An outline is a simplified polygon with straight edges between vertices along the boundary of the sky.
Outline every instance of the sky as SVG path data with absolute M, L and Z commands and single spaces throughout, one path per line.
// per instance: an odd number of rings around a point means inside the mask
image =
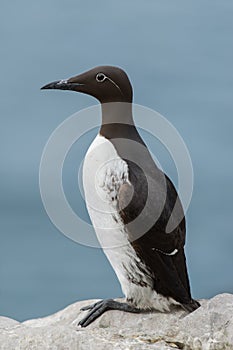
M 191 156 L 194 173 L 194 189 L 192 199 L 187 215 L 187 238 L 186 251 L 193 296 L 197 298 L 209 298 L 221 292 L 233 292 L 232 270 L 233 266 L 232 198 L 233 192 L 232 182 L 233 172 L 232 156 L 233 140 L 232 136 L 233 122 L 233 72 L 232 68 L 233 56 L 232 28 L 233 3 L 228 0 L 181 0 L 115 1 L 99 0 L 97 4 L 92 1 L 68 0 L 30 1 L 2 0 L 0 17 L 1 49 L 0 160 L 0 221 L 1 225 L 0 284 L 0 314 L 20 320 L 48 315 L 76 301 L 91 298 L 105 298 L 123 296 L 118 281 L 102 251 L 75 243 L 63 235 L 52 223 L 47 215 L 42 203 L 39 186 L 39 166 L 44 147 L 52 132 L 67 118 L 76 112 L 96 104 L 94 99 L 86 95 L 57 91 L 42 92 L 39 88 L 48 82 L 72 76 L 98 65 L 106 64 L 120 66 L 128 73 L 134 88 L 134 102 L 158 111 L 172 123 L 185 141 Z M 75 144 L 65 160 L 63 177 L 65 193 L 74 210 L 88 221 L 88 214 L 77 187 L 77 173 L 86 151 L 97 131 L 93 130 Z M 177 174 L 170 158 L 149 134 L 142 131 L 142 135 L 167 173 L 176 184 Z

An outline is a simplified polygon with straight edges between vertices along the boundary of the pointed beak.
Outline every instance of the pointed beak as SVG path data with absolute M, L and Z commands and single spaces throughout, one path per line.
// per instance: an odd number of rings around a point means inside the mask
M 45 85 L 46 86 L 41 87 L 41 90 L 48 89 L 52 89 L 69 90 L 78 90 L 79 85 L 80 86 L 81 86 L 85 85 L 80 83 L 75 82 L 71 82 L 70 79 L 63 79 L 65 80 L 60 80 L 53 82 L 50 83 Z

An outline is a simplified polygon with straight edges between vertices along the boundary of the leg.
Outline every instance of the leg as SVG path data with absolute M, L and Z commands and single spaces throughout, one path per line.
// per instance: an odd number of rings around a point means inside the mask
M 105 311 L 110 310 L 119 310 L 129 312 L 138 313 L 141 311 L 140 310 L 126 303 L 122 303 L 117 301 L 115 301 L 112 299 L 108 299 L 106 300 L 102 300 L 94 304 L 86 306 L 81 309 L 82 311 L 89 310 L 91 310 L 89 312 L 79 323 L 80 326 L 85 327 L 87 326 L 104 313 Z

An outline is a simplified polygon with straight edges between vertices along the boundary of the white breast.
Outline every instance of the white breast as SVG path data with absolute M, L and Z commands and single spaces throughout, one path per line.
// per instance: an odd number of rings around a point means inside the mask
M 122 223 L 119 219 L 119 215 L 117 210 L 119 189 L 122 184 L 129 182 L 128 175 L 128 167 L 126 162 L 119 157 L 112 143 L 102 136 L 98 135 L 91 145 L 85 157 L 83 169 L 83 181 L 86 204 L 98 238 L 103 248 L 110 248 L 127 243 L 126 237 L 114 235 L 116 229 L 122 229 Z
M 87 208 L 98 239 L 116 274 L 121 284 L 122 289 L 128 300 L 131 300 L 137 306 L 143 308 L 155 308 L 161 310 L 168 310 L 168 303 L 167 298 L 160 297 L 152 288 L 153 282 L 145 266 L 135 252 L 128 240 L 126 231 L 118 211 L 118 195 L 120 186 L 125 183 L 129 183 L 129 175 L 127 163 L 119 157 L 112 143 L 102 136 L 98 135 L 91 145 L 85 157 L 83 169 L 83 181 L 85 197 Z

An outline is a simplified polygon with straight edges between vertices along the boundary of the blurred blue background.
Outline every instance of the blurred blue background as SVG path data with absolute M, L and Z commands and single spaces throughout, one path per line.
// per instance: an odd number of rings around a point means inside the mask
M 233 128 L 233 41 L 233 5 L 232 1 L 202 0 L 115 1 L 101 0 L 97 2 L 73 0 L 42 0 L 38 2 L 27 0 L 2 0 L 0 17 L 1 35 L 1 70 L 0 93 L 1 97 L 0 162 L 1 249 L 0 254 L 0 314 L 21 320 L 50 314 L 77 300 L 121 296 L 121 290 L 113 271 L 101 250 L 82 246 L 73 242 L 60 233 L 49 220 L 41 201 L 38 182 L 38 169 L 43 148 L 52 131 L 66 118 L 77 111 L 97 103 L 91 97 L 80 94 L 56 91 L 43 92 L 38 89 L 47 82 L 71 76 L 97 65 L 107 64 L 120 66 L 128 72 L 134 87 L 134 101 L 158 111 L 172 122 L 186 142 L 193 162 L 195 179 L 193 197 L 188 213 L 188 233 L 186 249 L 193 296 L 197 298 L 208 298 L 220 292 L 233 292 L 232 270 L 233 266 L 232 202 L 233 194 L 232 134 Z M 74 195 L 77 191 L 77 168 L 95 133 L 89 133 L 79 144 L 74 146 L 67 158 L 64 171 L 64 185 L 67 196 L 74 207 L 88 218 L 83 201 Z M 159 151 L 159 161 L 170 177 L 176 181 L 176 172 L 168 157 Z M 153 149 L 153 142 L 148 135 L 144 134 L 146 140 Z

